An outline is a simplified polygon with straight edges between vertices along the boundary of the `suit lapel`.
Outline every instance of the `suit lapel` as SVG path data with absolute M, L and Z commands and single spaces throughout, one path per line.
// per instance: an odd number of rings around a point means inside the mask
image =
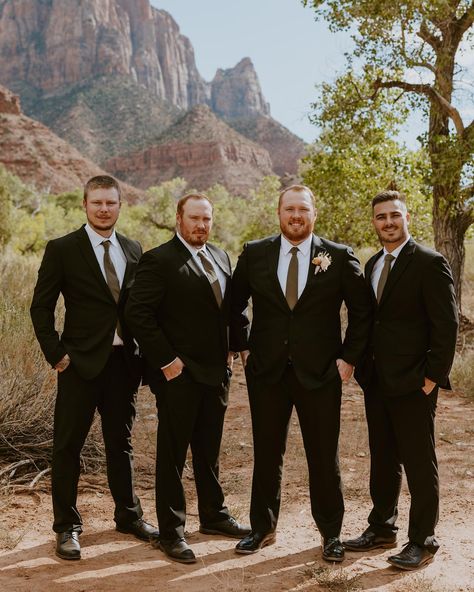
M 388 276 L 379 305 L 382 306 L 390 293 L 402 275 L 404 271 L 411 261 L 416 244 L 411 238 L 397 257 L 395 262 Z
M 84 258 L 90 267 L 97 281 L 106 292 L 111 299 L 115 302 L 115 301 L 108 285 L 106 282 L 101 270 L 92 246 L 84 226 L 76 232 L 79 248 Z
M 208 290 L 209 294 L 212 295 L 212 299 L 218 307 L 210 282 L 207 277 L 187 247 L 183 244 L 176 234 L 174 238 L 174 243 L 180 257 L 193 272 L 197 276 L 201 279 L 206 290 Z M 215 247 L 212 251 L 213 258 L 217 250 Z M 229 282 L 227 282 L 226 289 L 227 294 L 227 288 Z M 223 297 L 226 295 L 224 293 Z
M 369 288 L 370 293 L 373 303 L 377 304 L 376 297 L 373 289 L 372 282 L 372 275 L 374 267 L 376 263 L 383 254 L 383 249 L 378 252 L 372 257 L 370 258 L 365 267 L 364 274 L 366 282 Z
M 279 234 L 278 236 L 272 237 L 267 244 L 266 249 L 266 255 L 269 274 L 269 284 L 270 292 L 274 294 L 281 305 L 285 307 L 288 311 L 289 307 L 285 295 L 282 290 L 278 277 L 278 267 L 281 244 L 281 239 Z
M 129 244 L 125 237 L 117 233 L 116 234 L 117 239 L 122 249 L 126 259 L 126 267 L 122 284 L 121 289 L 121 294 L 123 293 L 124 289 L 128 284 L 130 277 L 132 273 L 132 264 L 137 262 L 130 249 Z
M 185 263 L 193 272 L 197 276 L 207 280 L 203 272 L 200 267 L 197 263 L 189 250 L 180 240 L 176 234 L 173 239 L 174 245 L 180 257 Z

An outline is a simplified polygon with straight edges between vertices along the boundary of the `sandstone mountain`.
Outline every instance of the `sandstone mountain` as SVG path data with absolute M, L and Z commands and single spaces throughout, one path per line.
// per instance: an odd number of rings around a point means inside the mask
M 6 88 L 0 86 L 0 163 L 26 183 L 33 185 L 40 191 L 59 193 L 74 190 L 83 186 L 87 179 L 98 174 L 105 174 L 104 170 L 82 156 L 79 152 L 53 133 L 42 124 L 26 116 L 21 112 L 19 98 Z M 125 200 L 134 201 L 141 195 L 135 188 L 123 184 Z
M 42 122 L 81 151 L 84 155 L 100 164 L 115 156 L 140 151 L 157 144 L 157 139 L 187 111 L 200 104 L 208 105 L 216 114 L 243 135 L 264 147 L 271 155 L 273 173 L 296 173 L 298 159 L 304 152 L 304 143 L 270 116 L 270 108 L 263 95 L 253 64 L 249 58 L 244 58 L 233 68 L 225 70 L 219 69 L 211 82 L 206 82 L 198 72 L 191 42 L 181 34 L 178 25 L 166 11 L 152 7 L 149 0 L 0 0 L 0 82 L 20 94 L 26 113 Z M 207 186 L 215 181 L 210 168 Z M 201 138 L 195 137 L 196 144 L 202 144 Z
M 272 173 L 272 164 L 268 153 L 264 148 L 242 136 L 219 119 L 207 106 L 200 105 L 195 107 L 160 137 L 155 144 L 142 151 L 114 158 L 104 163 L 104 167 L 119 178 L 139 187 L 146 188 L 177 177 L 184 177 L 188 182 L 188 186 L 198 190 L 206 189 L 209 185 L 209 181 L 222 184 L 235 194 L 246 195 L 251 188 L 256 186 L 261 178 Z

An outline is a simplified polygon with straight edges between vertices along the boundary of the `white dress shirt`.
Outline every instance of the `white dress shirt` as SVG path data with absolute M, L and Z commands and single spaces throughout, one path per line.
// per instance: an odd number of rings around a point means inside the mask
M 384 246 L 383 253 L 377 260 L 372 271 L 371 282 L 374 293 L 377 294 L 377 288 L 382 270 L 384 265 L 385 259 L 385 255 L 389 253 Z M 390 253 L 394 258 L 391 263 L 390 269 L 392 269 L 400 252 L 410 239 L 409 235 L 406 240 L 398 247 L 391 252 Z
M 90 227 L 89 224 L 85 224 L 85 229 L 91 243 L 95 255 L 102 273 L 106 282 L 107 280 L 104 265 L 104 256 L 105 250 L 102 244 L 105 240 L 109 240 L 110 242 L 109 252 L 111 260 L 114 266 L 120 287 L 122 286 L 127 263 L 125 255 L 116 236 L 115 230 L 114 229 L 110 237 L 105 237 L 99 234 Z M 123 345 L 122 339 L 118 336 L 115 330 L 113 345 Z
M 295 246 L 298 248 L 297 256 L 298 262 L 298 297 L 299 299 L 306 285 L 309 271 L 311 252 L 312 234 L 301 243 Z M 292 244 L 281 234 L 281 244 L 277 272 L 278 279 L 283 293 L 285 296 L 289 264 L 292 256 L 290 251 L 295 245 Z

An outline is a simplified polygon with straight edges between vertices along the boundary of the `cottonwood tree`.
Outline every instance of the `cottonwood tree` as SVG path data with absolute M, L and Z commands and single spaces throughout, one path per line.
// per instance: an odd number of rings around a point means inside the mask
M 424 110 L 428 123 L 425 138 L 425 145 L 429 155 L 433 204 L 433 226 L 435 247 L 446 256 L 452 267 L 459 304 L 461 307 L 461 287 L 465 255 L 464 236 L 474 220 L 474 185 L 472 181 L 474 145 L 474 120 L 467 121 L 460 112 L 459 101 L 473 86 L 465 78 L 465 70 L 462 66 L 463 60 L 472 58 L 473 45 L 474 4 L 473 0 L 410 0 L 406 1 L 380 0 L 302 0 L 303 5 L 312 7 L 317 18 L 325 18 L 333 31 L 346 30 L 354 31 L 355 52 L 348 57 L 348 73 L 355 69 L 362 69 L 365 76 L 371 77 L 371 94 L 359 93 L 358 100 L 361 108 L 382 95 L 388 100 L 406 99 L 411 107 Z

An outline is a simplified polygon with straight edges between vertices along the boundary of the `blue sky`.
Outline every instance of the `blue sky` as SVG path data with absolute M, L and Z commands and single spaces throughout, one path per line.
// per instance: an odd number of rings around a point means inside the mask
M 349 33 L 331 33 L 324 22 L 316 22 L 311 9 L 303 7 L 299 0 L 155 0 L 151 0 L 152 4 L 169 12 L 177 22 L 183 34 L 189 37 L 194 48 L 197 66 L 202 76 L 209 81 L 213 78 L 217 69 L 234 67 L 243 57 L 250 57 L 254 63 L 266 100 L 270 103 L 272 116 L 309 143 L 316 139 L 319 130 L 308 122 L 312 102 L 317 98 L 316 84 L 334 79 L 343 69 L 345 63 L 344 52 L 351 52 L 352 44 Z M 457 57 L 464 69 L 459 85 L 456 103 L 468 124 L 474 115 L 474 51 L 467 49 Z M 426 124 L 418 113 L 414 113 L 398 137 L 412 148 L 419 147 L 416 137 L 426 130 Z
M 266 100 L 270 103 L 272 116 L 306 141 L 314 141 L 318 130 L 308 122 L 309 107 L 316 97 L 315 84 L 334 76 L 344 65 L 344 51 L 350 50 L 351 42 L 348 35 L 330 33 L 324 23 L 315 22 L 311 10 L 304 8 L 298 0 L 240 0 L 236 1 L 214 0 L 151 0 L 152 4 L 169 12 L 177 22 L 183 34 L 189 37 L 195 50 L 196 62 L 201 75 L 208 81 L 213 78 L 217 69 L 234 67 L 243 57 L 250 57 L 254 63 Z

